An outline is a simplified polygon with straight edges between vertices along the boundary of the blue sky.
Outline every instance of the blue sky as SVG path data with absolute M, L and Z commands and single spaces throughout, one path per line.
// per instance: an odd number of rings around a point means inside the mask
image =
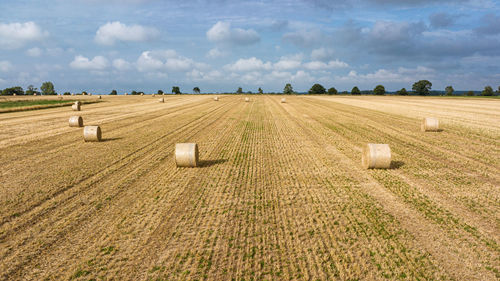
M 31 84 L 38 88 L 45 81 L 53 81 L 57 91 L 108 93 L 114 88 L 121 93 L 136 90 L 155 92 L 159 89 L 170 91 L 173 86 L 179 86 L 183 92 L 191 92 L 196 85 L 204 92 L 234 91 L 240 86 L 245 91 L 256 91 L 260 86 L 266 91 L 282 91 L 285 83 L 291 83 L 295 91 L 306 91 L 315 83 L 320 83 L 327 88 L 334 87 L 341 91 L 357 86 L 361 89 L 372 89 L 379 83 L 391 91 L 405 87 L 410 90 L 413 82 L 422 79 L 431 80 L 434 90 L 443 90 L 449 84 L 457 90 L 482 90 L 487 84 L 497 88 L 500 84 L 500 6 L 498 1 L 484 0 L 350 0 L 346 1 L 322 0 L 231 1 L 221 0 L 186 0 L 182 1 L 140 0 L 0 0 L 0 88 L 20 85 L 24 88 Z

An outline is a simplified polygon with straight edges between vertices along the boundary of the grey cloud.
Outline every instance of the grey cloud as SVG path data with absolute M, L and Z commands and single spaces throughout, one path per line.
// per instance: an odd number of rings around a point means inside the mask
M 302 29 L 304 30 L 299 30 L 291 32 L 286 33 L 282 36 L 282 40 L 293 44 L 299 47 L 306 48 L 316 46 L 322 42 L 324 36 L 319 29 L 308 30 Z
M 500 16 L 499 16 L 492 14 L 487 14 L 482 17 L 481 23 L 482 21 L 482 25 L 477 28 L 476 31 L 477 33 L 485 35 L 495 35 L 500 34 Z
M 455 22 L 456 16 L 448 14 L 449 13 L 435 13 L 429 16 L 430 26 L 433 28 L 444 28 L 452 26 Z

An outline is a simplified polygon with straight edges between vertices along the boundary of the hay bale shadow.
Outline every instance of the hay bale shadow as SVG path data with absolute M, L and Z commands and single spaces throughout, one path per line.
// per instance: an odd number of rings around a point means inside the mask
M 402 161 L 391 161 L 390 168 L 391 169 L 399 169 L 401 167 L 405 165 L 406 164 Z
M 100 141 L 102 142 L 105 142 L 119 140 L 124 138 L 121 137 L 117 137 L 113 138 L 104 138 Z
M 218 159 L 216 160 L 200 160 L 199 163 L 199 167 L 208 167 L 227 162 L 227 159 Z

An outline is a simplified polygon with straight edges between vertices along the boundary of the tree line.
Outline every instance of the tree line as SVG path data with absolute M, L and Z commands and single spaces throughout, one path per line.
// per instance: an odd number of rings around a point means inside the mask
M 355 85 L 350 92 L 346 91 L 339 92 L 335 87 L 332 87 L 327 90 L 322 84 L 315 83 L 307 93 L 310 94 L 320 95 L 325 94 L 332 95 L 343 94 L 360 95 L 365 94 L 384 95 L 387 93 L 385 87 L 382 85 L 378 85 L 372 90 L 366 90 L 362 91 Z M 3 89 L 0 93 L 2 95 L 57 95 L 57 93 L 52 82 L 48 81 L 43 83 L 40 87 L 40 91 L 32 85 L 29 85 L 25 92 L 22 87 L 18 86 Z M 407 91 L 405 87 L 395 92 L 398 95 L 408 95 L 413 94 L 425 96 L 431 94 L 432 83 L 427 80 L 419 80 L 412 85 L 412 91 Z M 290 83 L 287 83 L 284 88 L 282 93 L 268 93 L 271 94 L 297 94 Z M 491 86 L 485 86 L 484 90 L 481 93 L 482 96 L 494 96 L 495 92 Z M 251 91 L 244 92 L 242 87 L 238 87 L 235 93 L 221 93 L 224 94 L 255 94 Z M 453 96 L 455 89 L 451 86 L 446 86 L 444 93 L 448 96 Z M 182 94 L 179 86 L 173 86 L 171 92 L 173 94 Z M 201 93 L 200 87 L 194 87 L 192 91 L 195 95 Z M 145 93 L 141 91 L 132 90 L 130 95 L 140 95 Z M 469 91 L 464 94 L 470 96 L 475 96 L 475 92 Z M 264 94 L 264 92 L 260 86 L 257 91 L 257 94 Z M 119 93 L 115 90 L 112 90 L 108 95 L 116 95 Z M 496 91 L 496 95 L 500 95 L 500 85 Z M 163 90 L 158 90 L 157 94 L 161 95 L 164 94 Z M 64 95 L 70 95 L 70 92 L 65 92 Z M 85 95 L 87 94 L 84 90 L 81 94 Z

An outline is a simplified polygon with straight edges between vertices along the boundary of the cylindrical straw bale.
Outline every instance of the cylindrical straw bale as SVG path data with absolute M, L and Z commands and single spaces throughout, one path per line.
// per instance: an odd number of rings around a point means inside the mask
M 421 131 L 425 132 L 428 131 L 436 132 L 439 131 L 439 121 L 437 118 L 431 117 L 427 117 L 422 119 L 421 127 Z
M 218 101 L 220 99 L 218 97 L 214 97 L 214 101 Z
M 286 98 L 282 98 L 281 101 L 281 103 L 286 103 Z
M 101 94 L 100 96 L 99 94 L 98 99 L 102 99 Z
M 14 92 L 13 96 L 17 96 L 16 92 L 15 94 Z
M 85 142 L 97 142 L 101 141 L 101 136 L 102 136 L 100 127 L 98 126 L 85 126 L 84 129 L 84 138 Z
M 81 103 L 78 101 L 76 101 L 72 106 L 72 110 L 75 111 L 80 111 Z
M 152 97 L 155 97 L 155 94 L 152 94 Z
M 245 97 L 245 102 L 249 102 L 250 101 L 248 97 L 246 99 Z
M 164 103 L 164 98 L 160 98 L 159 101 L 160 103 Z
M 141 93 L 140 96 L 143 96 L 145 94 Z
M 390 148 L 388 144 L 377 144 L 369 143 L 363 148 L 362 157 L 362 164 L 365 169 L 386 169 L 390 168 L 391 160 L 391 152 Z
M 198 160 L 199 156 L 198 147 L 196 143 L 177 143 L 175 149 L 175 160 L 178 167 L 194 167 L 198 166 Z
M 71 116 L 69 120 L 69 126 L 72 127 L 83 127 L 83 118 L 80 116 Z
M 37 93 L 32 94 L 35 96 L 37 96 Z

